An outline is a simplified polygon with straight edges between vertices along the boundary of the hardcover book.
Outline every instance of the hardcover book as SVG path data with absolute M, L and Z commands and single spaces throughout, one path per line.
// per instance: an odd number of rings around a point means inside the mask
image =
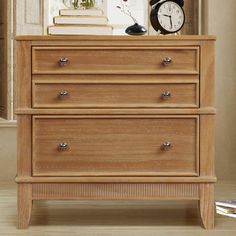
M 236 214 L 236 209 L 226 207 L 216 206 L 216 208 L 217 210 L 222 212 L 226 214 Z
M 217 201 L 216 204 L 216 206 L 228 207 L 231 208 L 236 209 L 236 201 Z
M 55 26 L 50 26 L 48 29 L 48 34 L 51 35 L 112 35 L 113 31 L 113 28 L 110 26 L 89 25 L 88 25 L 53 25 Z
M 103 11 L 100 9 L 62 9 L 59 11 L 61 16 L 103 16 Z
M 236 218 L 236 214 L 228 214 L 221 211 L 217 210 L 217 214 L 218 214 L 229 217 L 234 218 Z
M 108 20 L 107 17 L 103 16 L 56 16 L 58 17 L 54 17 L 54 24 L 60 25 L 63 24 L 76 25 L 81 24 L 85 24 L 102 25 L 106 25 L 108 24 Z

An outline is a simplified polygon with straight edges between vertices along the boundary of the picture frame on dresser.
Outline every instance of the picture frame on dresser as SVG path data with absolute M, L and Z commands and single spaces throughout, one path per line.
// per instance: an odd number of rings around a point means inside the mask
M 18 229 L 25 229 L 29 225 L 33 201 L 42 200 L 167 200 L 191 200 L 198 201 L 203 224 L 206 229 L 214 229 L 214 185 L 216 181 L 214 162 L 214 139 L 215 125 L 214 84 L 215 36 L 168 36 L 164 37 L 148 36 L 143 37 L 111 36 L 58 37 L 48 36 L 20 36 L 16 39 L 17 55 L 17 107 L 16 111 L 18 122 L 18 163 L 16 180 L 18 187 Z

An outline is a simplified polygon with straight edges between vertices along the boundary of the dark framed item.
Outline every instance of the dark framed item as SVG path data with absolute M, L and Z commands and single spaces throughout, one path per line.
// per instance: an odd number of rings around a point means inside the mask
M 183 27 L 185 23 L 185 15 L 183 7 L 184 5 L 184 1 L 182 0 L 150 0 L 150 4 L 152 7 L 150 18 L 151 23 L 154 29 L 161 34 L 173 34 L 179 32 Z

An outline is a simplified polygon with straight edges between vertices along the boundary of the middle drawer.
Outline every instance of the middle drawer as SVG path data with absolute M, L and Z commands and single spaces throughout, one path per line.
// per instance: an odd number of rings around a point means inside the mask
M 158 83 L 150 82 L 152 83 L 142 83 L 138 82 L 132 83 L 110 83 L 106 82 L 100 83 L 77 83 L 79 82 L 71 83 L 70 82 L 64 83 L 60 82 L 56 83 L 46 82 L 48 83 L 35 81 L 33 84 L 33 107 L 36 108 L 160 108 L 195 108 L 199 106 L 199 90 L 197 82 L 176 83 L 172 82 Z

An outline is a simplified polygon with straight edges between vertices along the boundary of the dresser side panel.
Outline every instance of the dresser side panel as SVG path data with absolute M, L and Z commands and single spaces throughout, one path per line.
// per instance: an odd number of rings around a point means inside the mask
M 201 46 L 200 73 L 200 108 L 213 108 L 215 105 L 215 41 L 204 41 Z M 214 161 L 215 155 L 215 115 L 214 114 L 210 115 L 201 115 L 200 120 L 200 172 L 201 176 L 215 176 L 215 165 Z
M 204 115 L 200 116 L 200 175 L 205 177 L 208 176 L 210 177 L 215 176 L 215 125 L 215 116 L 213 115 Z
M 29 115 L 19 115 L 17 118 L 17 168 L 17 176 L 19 177 L 23 176 L 21 177 L 31 176 L 31 157 L 32 143 L 31 139 L 32 135 L 31 122 L 31 116 Z
M 22 42 L 17 41 L 16 44 L 17 51 L 16 73 L 17 80 L 16 87 L 16 108 L 31 109 L 31 41 L 20 41 Z M 32 134 L 31 133 L 31 115 L 18 115 L 17 118 L 17 176 L 31 176 L 31 138 Z
M 201 108 L 208 107 L 214 107 L 215 105 L 215 42 L 213 41 L 207 41 L 202 43 L 201 47 L 200 68 L 200 104 Z
M 16 79 L 17 83 L 16 90 L 16 107 L 19 108 L 31 108 L 31 53 L 31 42 L 29 41 L 26 42 L 22 41 L 20 42 L 16 42 L 16 46 L 17 50 L 16 52 L 17 56 L 16 69 Z

